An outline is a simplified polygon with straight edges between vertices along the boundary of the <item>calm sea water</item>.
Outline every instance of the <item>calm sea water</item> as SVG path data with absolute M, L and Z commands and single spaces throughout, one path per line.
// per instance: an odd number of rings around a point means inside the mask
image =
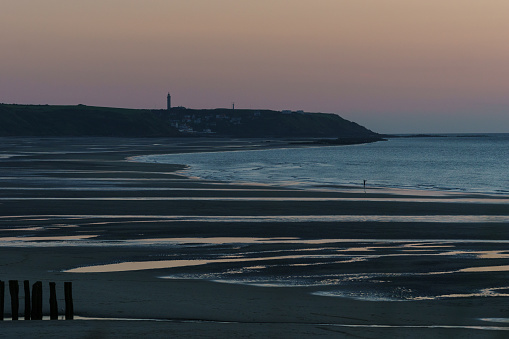
M 362 145 L 244 151 L 150 156 L 144 160 L 149 161 L 189 165 L 188 175 L 200 177 L 205 179 L 307 186 L 361 185 L 365 179 L 368 186 L 492 193 L 509 194 L 509 134 L 469 135 L 468 136 L 448 135 L 433 137 L 405 138 L 393 138 L 388 141 Z

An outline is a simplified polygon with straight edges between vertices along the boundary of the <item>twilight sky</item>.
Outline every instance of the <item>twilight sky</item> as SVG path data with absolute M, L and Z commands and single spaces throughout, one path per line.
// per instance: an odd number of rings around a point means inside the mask
M 173 104 L 193 108 L 231 107 L 233 100 L 237 108 L 286 109 L 336 113 L 380 133 L 447 132 L 509 132 L 509 0 L 5 0 L 0 2 L 0 102 L 32 104 L 71 104 L 139 108 L 165 108 L 166 92 L 171 91 Z

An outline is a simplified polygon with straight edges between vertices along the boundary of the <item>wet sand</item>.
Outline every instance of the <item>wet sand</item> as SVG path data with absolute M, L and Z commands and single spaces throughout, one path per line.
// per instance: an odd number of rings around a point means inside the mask
M 184 152 L 290 147 L 285 141 L 200 139 L 39 139 L 8 138 L 1 140 L 0 153 L 10 155 L 1 159 L 0 228 L 0 280 L 42 280 L 48 296 L 47 282 L 57 281 L 59 304 L 63 309 L 63 281 L 73 281 L 75 310 L 79 317 L 130 319 L 126 320 L 78 320 L 71 322 L 2 322 L 2 336 L 76 337 L 81 338 L 139 337 L 281 337 L 444 338 L 502 338 L 508 335 L 509 323 L 481 320 L 509 318 L 509 297 L 472 296 L 479 289 L 509 287 L 509 271 L 460 271 L 466 269 L 507 265 L 507 258 L 509 201 L 507 197 L 496 196 L 409 192 L 341 187 L 331 190 L 301 190 L 261 185 L 212 182 L 186 177 L 179 172 L 185 166 L 133 162 L 132 156 Z M 263 287 L 246 284 L 218 282 L 214 272 L 228 273 L 250 265 L 257 268 L 259 256 L 293 256 L 297 251 L 313 252 L 325 258 L 310 258 L 318 274 L 344 276 L 363 273 L 373 276 L 368 281 L 342 282 L 338 285 L 303 284 L 292 287 Z M 211 262 L 206 265 L 101 273 L 75 273 L 73 268 L 136 261 L 206 260 L 236 255 L 244 257 L 240 263 Z M 391 301 L 329 296 L 341 290 L 372 292 L 376 279 L 388 281 L 385 288 L 409 287 L 416 296 L 429 296 L 420 300 Z M 164 239 L 208 237 L 298 239 L 305 243 L 293 243 L 281 240 L 254 243 L 194 244 L 189 239 L 184 246 Z M 274 276 L 290 276 L 299 270 L 302 261 L 269 258 L 262 264 L 269 267 Z M 377 253 L 377 256 L 356 262 L 340 263 L 332 255 Z M 377 273 L 422 273 L 419 277 L 377 275 Z M 374 216 L 411 218 L 397 221 L 377 221 Z M 435 298 L 445 292 L 449 295 L 471 294 L 467 297 Z M 32 237 L 31 241 L 13 241 L 13 237 Z M 349 221 L 334 220 L 341 216 L 357 216 Z M 327 265 L 316 265 L 317 260 L 324 260 Z M 429 275 L 444 271 L 457 273 Z M 417 218 L 433 216 L 433 221 Z M 323 245 L 323 239 L 336 239 Z M 6 296 L 6 315 L 10 313 Z M 239 276 L 250 276 L 244 270 Z

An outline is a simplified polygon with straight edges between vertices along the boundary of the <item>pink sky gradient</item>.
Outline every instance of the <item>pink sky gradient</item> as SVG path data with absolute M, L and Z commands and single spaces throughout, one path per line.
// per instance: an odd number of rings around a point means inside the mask
M 509 42 L 509 1 L 504 0 L 144 0 L 2 0 L 0 7 L 0 102 L 35 104 L 82 104 L 100 106 L 143 108 L 165 108 L 167 90 L 171 92 L 173 104 L 194 108 L 230 107 L 233 100 L 238 108 L 287 109 L 336 113 L 381 133 L 442 132 L 509 132 Z

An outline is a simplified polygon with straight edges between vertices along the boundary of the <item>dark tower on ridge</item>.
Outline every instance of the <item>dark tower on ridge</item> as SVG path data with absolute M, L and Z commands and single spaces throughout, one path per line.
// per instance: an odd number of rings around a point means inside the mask
M 171 97 L 170 93 L 168 93 L 167 98 L 167 110 L 171 110 Z

